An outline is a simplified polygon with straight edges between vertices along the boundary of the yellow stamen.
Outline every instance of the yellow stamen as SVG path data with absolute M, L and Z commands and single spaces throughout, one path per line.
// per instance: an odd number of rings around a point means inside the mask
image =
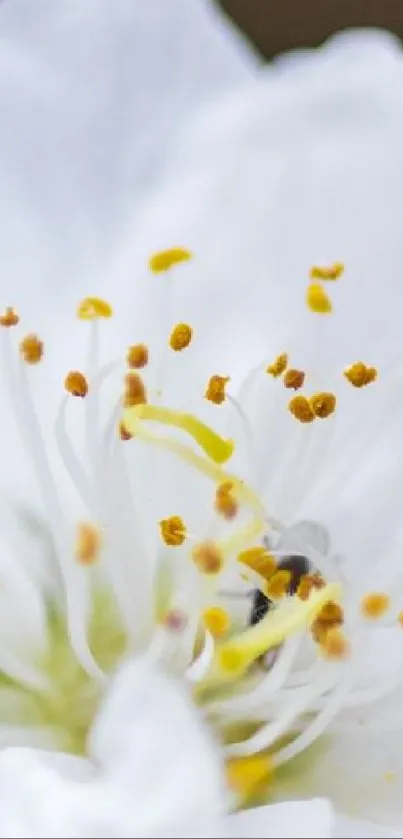
M 303 386 L 305 379 L 305 372 L 295 369 L 289 369 L 284 375 L 283 380 L 284 386 L 289 389 L 299 390 Z
M 282 643 L 285 639 L 303 629 L 314 621 L 318 613 L 329 600 L 336 599 L 340 593 L 340 586 L 336 584 L 329 584 L 319 591 L 314 591 L 308 600 L 304 602 L 296 598 L 289 598 L 257 624 L 251 627 L 218 648 L 215 659 L 216 666 L 221 673 L 225 673 L 229 676 L 238 677 L 260 656 Z
M 139 369 L 143 368 L 148 364 L 149 358 L 149 352 L 148 347 L 144 344 L 137 344 L 129 347 L 127 352 L 126 359 L 128 367 L 132 369 Z
M 319 418 L 326 418 L 330 416 L 335 412 L 336 406 L 336 397 L 333 393 L 327 392 L 319 392 L 310 397 L 309 402 L 315 416 Z
M 18 325 L 20 319 L 18 313 L 11 307 L 6 307 L 5 311 L 0 317 L 0 326 L 8 328 Z
M 192 253 L 188 250 L 180 247 L 176 247 L 168 249 L 156 253 L 151 256 L 149 260 L 149 268 L 154 273 L 159 273 L 166 272 L 175 265 L 185 261 L 189 261 L 192 257 Z
M 237 515 L 239 508 L 238 502 L 233 492 L 233 482 L 226 481 L 217 488 L 215 498 L 214 508 L 216 512 L 228 521 L 233 519 Z
M 161 535 L 165 544 L 171 547 L 177 547 L 182 545 L 186 539 L 186 527 L 183 520 L 180 516 L 175 515 L 160 521 L 159 523 Z
M 217 575 L 222 570 L 224 563 L 224 557 L 217 544 L 213 542 L 205 542 L 195 546 L 192 552 L 192 558 L 196 566 L 201 573 L 208 575 Z
M 297 592 L 297 596 L 302 600 L 307 600 L 313 590 L 323 588 L 325 585 L 325 581 L 318 575 L 312 574 L 305 574 L 302 578 L 298 586 Z
M 276 571 L 268 581 L 265 592 L 269 598 L 273 598 L 275 599 L 284 597 L 288 593 L 291 580 L 291 572 L 288 570 L 280 570 L 282 569 Z
M 288 355 L 285 351 L 277 356 L 273 363 L 269 364 L 266 369 L 267 373 L 275 378 L 281 376 L 285 371 L 287 367 L 288 363 Z
M 257 788 L 271 780 L 274 774 L 274 765 L 270 756 L 261 754 L 257 754 L 244 757 L 229 759 L 226 764 L 226 772 L 228 785 L 236 794 L 242 798 L 248 798 L 254 791 Z
M 118 425 L 118 434 L 121 440 L 124 441 L 128 441 L 128 440 L 132 439 L 133 435 L 129 432 L 125 428 L 123 420 L 121 420 Z
M 42 359 L 44 350 L 43 342 L 35 334 L 29 334 L 20 342 L 20 353 L 23 359 L 27 364 L 34 365 L 38 363 Z
M 390 609 L 390 598 L 387 594 L 379 592 L 375 592 L 373 593 L 369 593 L 361 600 L 361 611 L 364 616 L 369 619 L 377 619 L 385 615 L 385 613 Z
M 227 384 L 230 380 L 230 376 L 212 375 L 207 384 L 205 392 L 205 398 L 213 403 L 218 405 L 224 403 L 226 396 L 225 389 Z
M 271 577 L 276 569 L 277 565 L 276 561 L 272 555 L 262 546 L 256 546 L 241 552 L 237 558 L 240 563 L 247 566 L 258 574 L 264 579 L 267 580 Z
M 174 328 L 171 333 L 169 341 L 170 347 L 175 351 L 181 351 L 189 346 L 190 342 L 191 343 L 193 332 L 192 328 L 188 324 L 184 323 L 178 323 Z
M 218 606 L 213 606 L 204 610 L 202 617 L 205 628 L 214 638 L 221 638 L 228 632 L 230 625 L 230 617 L 226 610 Z
M 77 317 L 82 320 L 93 320 L 99 318 L 109 318 L 112 316 L 113 312 L 112 308 L 109 303 L 102 299 L 97 297 L 88 297 L 81 301 L 77 308 Z
M 360 388 L 374 382 L 377 378 L 378 373 L 376 367 L 368 367 L 364 362 L 357 362 L 349 366 L 344 372 L 345 377 L 355 388 Z
M 77 530 L 76 547 L 75 551 L 76 559 L 79 564 L 87 566 L 92 565 L 96 562 L 99 556 L 102 544 L 102 537 L 99 528 L 90 523 L 79 523 Z
M 134 372 L 130 372 L 125 377 L 125 389 L 123 397 L 123 406 L 127 408 L 145 404 L 147 400 L 146 389 L 143 381 L 140 375 Z
M 306 302 L 308 307 L 312 312 L 322 314 L 327 314 L 332 312 L 332 304 L 330 299 L 321 285 L 317 283 L 311 283 L 308 287 L 306 295 Z
M 337 262 L 332 265 L 328 267 L 312 266 L 310 271 L 310 275 L 311 279 L 315 280 L 333 281 L 338 279 L 344 272 L 344 264 Z
M 84 374 L 79 371 L 70 371 L 67 375 L 64 382 L 64 386 L 67 392 L 76 397 L 80 397 L 82 398 L 86 396 L 88 392 L 88 383 Z
M 315 419 L 315 415 L 309 400 L 304 395 L 294 396 L 288 403 L 288 407 L 293 416 L 302 423 L 310 423 Z

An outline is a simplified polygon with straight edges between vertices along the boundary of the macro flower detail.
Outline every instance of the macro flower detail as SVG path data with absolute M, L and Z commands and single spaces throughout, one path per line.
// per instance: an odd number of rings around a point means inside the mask
M 103 318 L 112 316 L 112 306 L 98 298 L 87 298 L 76 309 L 80 328 L 88 329 L 88 358 L 81 371 L 70 370 L 60 385 L 61 399 L 55 422 L 55 439 L 66 471 L 89 515 L 72 524 L 63 506 L 61 490 L 53 475 L 35 396 L 33 355 L 45 365 L 49 353 L 41 340 L 31 337 L 27 351 L 19 353 L 15 338 L 19 317 L 11 308 L 0 319 L 3 360 L 22 440 L 37 473 L 53 549 L 57 587 L 50 592 L 35 590 L 36 628 L 28 645 L 7 648 L 9 634 L 3 639 L 0 719 L 6 743 L 30 744 L 33 734 L 41 746 L 86 755 L 88 736 L 111 673 L 130 653 L 150 653 L 174 678 L 179 678 L 223 747 L 234 810 L 266 797 L 277 772 L 311 747 L 330 730 L 334 720 L 354 722 L 354 712 L 392 694 L 403 678 L 401 669 L 386 683 L 368 682 L 359 666 L 364 649 L 386 633 L 403 649 L 399 586 L 382 584 L 381 564 L 366 569 L 366 579 L 350 580 L 340 557 L 332 552 L 331 533 L 319 516 L 298 517 L 298 501 L 307 502 L 313 489 L 322 500 L 326 491 L 335 505 L 329 451 L 339 453 L 336 466 L 341 469 L 347 430 L 345 418 L 351 410 L 363 446 L 371 436 L 373 416 L 364 397 L 383 385 L 365 365 L 346 368 L 344 359 L 324 382 L 311 364 L 289 368 L 289 386 L 306 390 L 291 397 L 284 378 L 292 353 L 282 352 L 255 365 L 237 393 L 230 393 L 231 378 L 213 373 L 206 388 L 204 376 L 199 379 L 200 416 L 166 400 L 170 382 L 159 381 L 149 360 L 158 352 L 152 340 L 131 345 L 121 362 L 100 363 Z M 260 410 L 250 408 L 248 391 L 258 392 L 258 406 L 268 405 L 285 435 L 272 446 L 273 457 L 282 448 L 288 467 L 268 475 L 268 487 L 259 475 L 255 463 L 268 446 L 275 420 L 258 440 L 253 429 Z M 150 258 L 150 270 L 162 273 L 188 258 L 176 250 Z M 84 433 L 85 451 L 82 455 L 68 424 L 73 402 Z M 207 399 L 214 414 L 226 418 L 228 433 L 220 433 L 201 416 Z M 104 389 L 112 381 L 119 384 L 119 396 L 102 409 Z M 191 282 L 191 266 L 168 279 L 177 286 Z M 329 271 L 313 269 L 314 278 L 333 279 L 342 272 L 337 265 Z M 18 600 L 26 571 L 22 568 L 9 596 Z M 375 386 L 362 393 L 356 383 L 369 377 Z M 176 362 L 178 355 L 165 346 L 164 351 Z M 313 305 L 313 318 L 323 310 Z M 300 309 L 307 316 L 302 294 Z

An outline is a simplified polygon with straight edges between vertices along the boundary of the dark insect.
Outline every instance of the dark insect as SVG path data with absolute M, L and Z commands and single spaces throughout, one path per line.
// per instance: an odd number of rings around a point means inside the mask
M 310 565 L 309 561 L 305 556 L 297 555 L 291 555 L 283 558 L 278 564 L 278 570 L 290 571 L 291 577 L 288 592 L 291 595 L 295 595 L 302 577 L 310 572 Z M 249 620 L 249 625 L 253 626 L 261 621 L 273 606 L 273 602 L 258 589 L 254 589 L 252 597 L 252 605 Z

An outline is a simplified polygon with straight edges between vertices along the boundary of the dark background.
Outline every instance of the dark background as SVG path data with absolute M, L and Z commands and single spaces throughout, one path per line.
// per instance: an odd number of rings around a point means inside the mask
M 270 58 L 280 52 L 298 47 L 317 46 L 334 32 L 347 27 L 366 26 L 382 27 L 394 31 L 403 41 L 403 0 L 218 0 L 221 7 L 250 39 L 265 58 Z

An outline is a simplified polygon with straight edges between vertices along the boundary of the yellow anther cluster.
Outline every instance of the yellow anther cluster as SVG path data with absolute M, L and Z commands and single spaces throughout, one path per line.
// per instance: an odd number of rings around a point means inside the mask
M 336 262 L 332 265 L 327 267 L 316 266 L 312 266 L 310 273 L 310 279 L 315 280 L 333 281 L 340 278 L 344 271 L 344 264 Z
M 143 381 L 140 375 L 134 372 L 129 372 L 125 377 L 124 384 L 125 382 L 125 388 L 123 398 L 123 404 L 126 408 L 135 406 L 146 403 L 147 401 L 146 389 Z
M 315 414 L 308 398 L 303 395 L 294 396 L 289 402 L 288 405 L 289 410 L 296 419 L 303 423 L 311 423 L 315 418 Z
M 264 546 L 256 546 L 243 551 L 238 556 L 238 561 L 260 575 L 263 579 L 268 580 L 270 579 L 276 570 L 277 564 L 275 559 L 267 550 Z
M 185 524 L 183 520 L 180 516 L 175 515 L 159 521 L 159 524 L 161 536 L 165 544 L 171 547 L 179 547 L 185 542 L 187 533 Z
M 148 347 L 144 344 L 137 344 L 129 347 L 127 353 L 126 358 L 127 364 L 130 369 L 139 369 L 143 368 L 148 364 L 149 358 L 149 352 Z
M 99 528 L 90 523 L 79 523 L 77 530 L 76 544 L 75 551 L 76 559 L 79 564 L 88 566 L 94 564 L 97 560 L 99 556 L 102 544 L 102 537 Z
M 6 307 L 4 313 L 0 315 L 0 326 L 8 328 L 14 326 L 18 324 L 20 319 L 18 314 L 13 307 Z
M 316 418 L 326 418 L 333 414 L 336 408 L 336 397 L 333 393 L 327 392 L 319 392 L 310 397 L 310 405 Z
M 213 403 L 218 405 L 224 403 L 226 396 L 225 389 L 227 384 L 230 380 L 230 376 L 213 375 L 209 380 L 205 392 L 205 398 Z
M 375 367 L 369 366 L 362 362 L 356 362 L 346 369 L 344 373 L 345 378 L 356 388 L 360 388 L 374 382 L 377 378 L 377 370 Z
M 192 556 L 194 563 L 200 572 L 206 575 L 216 575 L 222 570 L 224 563 L 224 559 L 222 554 L 218 547 L 212 542 L 205 542 L 198 545 L 193 549 Z
M 29 334 L 20 342 L 20 352 L 21 356 L 26 363 L 32 365 L 39 363 L 43 356 L 44 348 L 43 342 L 39 338 L 39 337 L 33 334 Z
M 97 297 L 88 297 L 81 301 L 77 308 L 77 317 L 82 320 L 93 320 L 99 318 L 109 318 L 112 316 L 113 312 L 112 308 L 109 303 L 102 299 Z
M 225 481 L 216 489 L 214 508 L 217 513 L 227 520 L 232 520 L 237 515 L 239 508 L 239 504 L 234 494 L 234 489 L 233 482 L 229 481 Z
M 66 391 L 75 397 L 79 397 L 83 398 L 87 395 L 88 391 L 88 384 L 87 380 L 85 376 L 82 372 L 78 371 L 70 371 L 65 378 L 64 385 Z
M 268 581 L 265 590 L 267 596 L 272 599 L 278 599 L 286 596 L 289 591 L 291 582 L 291 572 L 288 570 L 280 570 L 275 571 Z
M 332 312 L 332 304 L 330 299 L 323 287 L 318 283 L 310 283 L 306 293 L 306 302 L 308 307 L 312 312 L 322 314 L 327 314 Z
M 277 356 L 273 363 L 269 364 L 266 369 L 267 373 L 275 378 L 279 377 L 286 371 L 288 364 L 288 354 L 284 352 Z
M 191 342 L 193 332 L 191 326 L 185 323 L 178 323 L 174 328 L 171 333 L 169 340 L 170 347 L 175 351 L 181 351 L 189 346 Z
M 179 247 L 167 249 L 156 253 L 151 256 L 149 260 L 149 268 L 154 273 L 162 273 L 167 271 L 176 265 L 182 262 L 188 261 L 192 258 L 192 254 L 189 250 Z
M 361 602 L 361 611 L 364 617 L 368 619 L 377 619 L 384 616 L 390 608 L 390 597 L 386 593 L 378 592 L 372 592 L 374 593 L 369 593 L 364 596 Z
M 283 379 L 284 386 L 289 389 L 299 390 L 303 385 L 305 380 L 305 372 L 295 369 L 291 368 L 285 372 Z
M 266 786 L 268 781 L 273 777 L 274 771 L 274 765 L 270 755 L 257 754 L 248 756 L 227 760 L 226 767 L 227 783 L 231 790 L 243 800 L 249 797 L 252 793 L 256 794 L 261 786 Z
M 230 627 L 230 617 L 227 611 L 218 606 L 211 606 L 202 612 L 202 620 L 207 631 L 215 638 L 222 638 L 228 631 Z

